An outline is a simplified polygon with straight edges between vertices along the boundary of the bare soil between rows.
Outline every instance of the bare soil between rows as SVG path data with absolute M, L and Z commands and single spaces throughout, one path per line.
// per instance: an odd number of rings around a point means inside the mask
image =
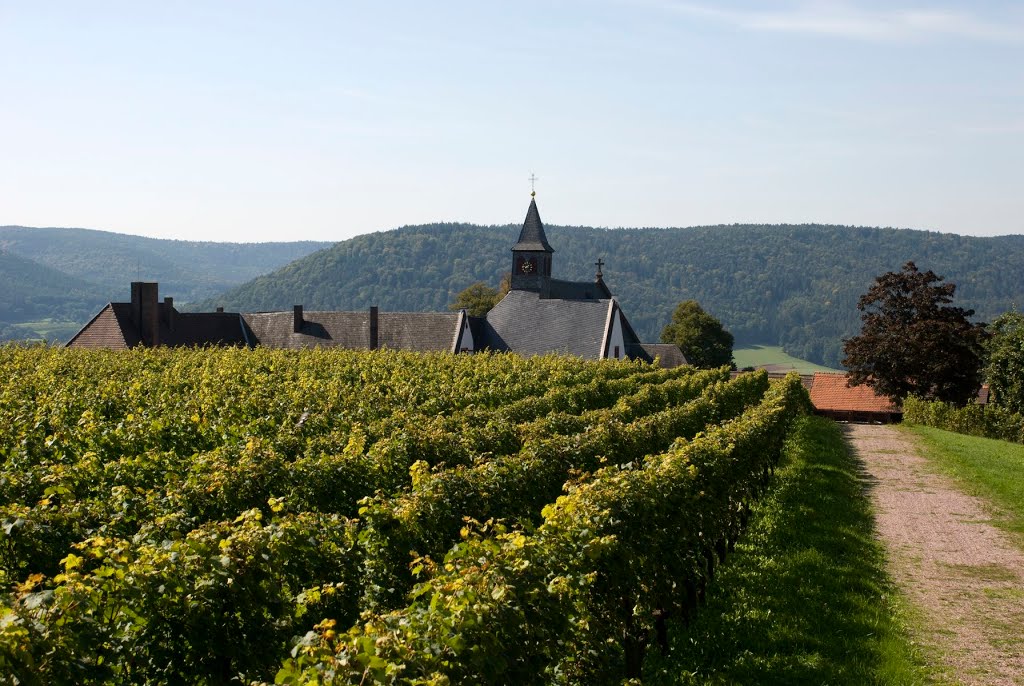
M 968 685 L 1024 685 L 1024 552 L 992 523 L 992 507 L 982 500 L 963 494 L 949 478 L 939 475 L 919 451 L 912 437 L 888 425 L 845 425 L 845 435 L 856 457 L 864 464 L 866 488 L 875 508 L 877 531 L 886 548 L 890 574 L 922 619 L 923 635 L 915 636 L 957 682 Z

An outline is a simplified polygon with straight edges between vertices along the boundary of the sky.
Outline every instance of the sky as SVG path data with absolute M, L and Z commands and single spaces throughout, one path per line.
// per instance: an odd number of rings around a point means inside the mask
M 383 1 L 0 1 L 0 225 L 84 227 L 163 238 L 228 241 L 335 240 L 409 224 L 451 221 L 493 224 L 522 223 L 535 173 L 538 204 L 545 223 L 603 227 L 686 226 L 739 223 L 817 223 L 914 228 L 981 236 L 1024 233 L 1024 2 L 1015 1 L 713 0 Z

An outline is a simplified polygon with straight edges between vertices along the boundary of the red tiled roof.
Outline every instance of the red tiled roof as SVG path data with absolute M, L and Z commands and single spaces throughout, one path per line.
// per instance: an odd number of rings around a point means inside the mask
M 811 401 L 816 410 L 822 411 L 891 413 L 900 412 L 900 408 L 888 398 L 876 394 L 874 390 L 868 386 L 848 386 L 846 374 L 815 372 L 810 390 Z

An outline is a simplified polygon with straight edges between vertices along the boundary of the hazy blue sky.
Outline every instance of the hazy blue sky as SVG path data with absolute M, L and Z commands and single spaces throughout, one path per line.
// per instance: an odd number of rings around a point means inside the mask
M 1024 3 L 854 0 L 733 2 L 653 0 L 588 0 L 496 2 L 198 2 L 0 0 L 0 224 L 89 227 L 161 237 L 219 240 L 339 239 L 405 224 L 439 221 L 522 222 L 529 198 L 528 176 L 535 171 L 541 213 L 547 223 L 604 226 L 680 226 L 740 222 L 812 222 L 908 227 L 978 235 L 1024 233 Z

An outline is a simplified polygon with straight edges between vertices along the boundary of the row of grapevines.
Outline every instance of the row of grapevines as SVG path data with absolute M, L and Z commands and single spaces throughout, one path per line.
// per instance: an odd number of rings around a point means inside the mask
M 449 415 L 411 418 L 404 413 L 367 428 L 370 442 L 400 437 L 404 457 L 409 464 L 421 460 L 433 466 L 439 464 L 469 464 L 486 455 L 503 455 L 518 451 L 522 446 L 523 432 L 520 426 L 537 419 L 543 425 L 551 413 L 558 412 L 573 415 L 607 407 L 630 395 L 649 388 L 664 388 L 669 392 L 682 381 L 685 385 L 693 370 L 684 367 L 677 370 L 642 369 L 626 377 L 611 379 L 601 377 L 573 386 L 557 386 L 542 395 L 528 397 L 501 407 L 492 409 L 475 407 Z M 317 452 L 312 445 L 307 452 Z
M 0 570 L 20 568 L 19 557 L 37 560 L 37 569 L 50 569 L 77 532 L 108 521 L 116 533 L 126 533 L 133 524 L 193 501 L 198 520 L 233 515 L 252 506 L 257 489 L 247 483 L 222 495 L 217 487 L 233 467 L 246 466 L 245 476 L 274 478 L 274 470 L 294 456 L 304 461 L 294 467 L 296 480 L 316 484 L 326 470 L 317 447 L 332 447 L 324 456 L 348 455 L 370 443 L 362 426 L 350 418 L 381 410 L 379 386 L 413 388 L 400 397 L 427 400 L 411 416 L 403 405 L 396 406 L 412 428 L 426 424 L 423 408 L 438 407 L 437 397 L 477 410 L 502 398 L 533 398 L 552 381 L 569 390 L 650 375 L 650 367 L 635 365 L 587 365 L 576 359 L 539 358 L 529 365 L 515 356 L 418 356 L 399 353 L 369 356 L 343 351 L 296 356 L 282 351 L 137 351 L 124 355 L 107 352 L 0 347 L 0 366 L 7 380 L 0 390 L 0 520 L 10 537 L 0 542 Z M 386 471 L 390 449 L 413 453 L 396 462 L 399 480 L 405 480 L 418 443 L 391 420 L 394 411 L 378 420 L 389 424 L 389 441 L 380 451 Z M 347 495 L 344 489 L 329 490 L 332 503 Z M 327 489 L 320 488 L 307 499 L 321 502 Z M 20 557 L 14 549 L 20 539 L 27 554 Z M 479 437 L 490 445 L 491 434 Z M 118 506 L 112 515 L 107 503 Z
M 196 642 L 180 622 L 161 634 L 161 649 L 146 657 L 143 666 L 129 666 L 136 679 L 150 681 L 155 670 L 173 670 L 177 661 L 185 659 L 214 683 L 229 673 L 262 673 L 276 665 L 283 653 L 281 637 L 295 631 L 300 617 L 307 627 L 326 617 L 351 623 L 356 615 L 366 582 L 365 569 L 371 566 L 363 536 L 350 535 L 342 541 L 332 540 L 333 565 L 330 612 L 311 612 L 301 597 L 324 592 L 323 579 L 298 573 L 286 579 L 273 575 L 274 602 L 269 602 L 263 585 L 259 593 L 216 565 L 227 562 L 223 556 L 212 555 L 210 546 L 202 547 L 202 557 L 218 574 L 196 571 L 195 557 L 179 556 L 176 542 L 220 539 L 224 548 L 233 545 L 234 529 L 262 516 L 257 509 L 233 522 L 210 522 L 190 531 L 194 523 L 186 511 L 151 517 L 131 539 L 112 537 L 109 530 L 72 547 L 89 551 L 115 549 L 116 565 L 105 555 L 97 555 L 90 565 L 88 555 L 73 553 L 62 561 L 64 572 L 56 576 L 54 589 L 26 588 L 18 606 L 25 645 L 19 651 L 21 665 L 38 652 L 59 652 L 65 645 L 83 649 L 102 639 L 103 645 L 133 646 L 132 655 L 155 650 L 145 644 L 155 636 L 146 627 L 152 613 L 161 611 L 168 580 L 175 580 L 176 597 L 184 597 L 192 624 L 217 623 L 214 613 L 228 601 L 237 607 L 231 627 L 245 626 L 252 632 L 265 631 L 266 625 L 278 626 L 283 631 L 263 649 L 242 661 L 220 651 L 218 642 Z M 608 454 L 622 451 L 626 437 L 638 446 L 658 433 L 660 416 L 640 417 L 617 433 L 597 432 L 596 440 L 580 442 L 580 447 Z M 250 474 L 253 488 L 275 481 L 267 478 L 266 455 L 255 453 L 239 462 L 237 475 Z M 665 396 L 678 398 L 695 396 L 704 384 L 723 377 L 717 370 L 685 377 L 694 384 L 687 389 L 675 383 Z M 624 419 L 640 408 L 649 409 L 650 391 L 624 401 L 612 411 Z M 197 583 L 203 589 L 214 585 L 222 602 L 207 613 L 190 601 L 205 598 L 206 591 L 195 593 Z M 115 667 L 101 650 L 93 650 L 101 664 L 88 663 L 84 668 L 93 677 Z M 270 564 L 272 552 L 260 550 L 245 557 L 249 563 Z M 278 513 L 295 505 L 284 498 L 271 498 L 269 506 Z M 97 612 L 96 603 L 110 604 L 116 611 Z M 361 523 L 347 520 L 346 531 L 357 532 Z M 732 383 L 729 388 L 755 385 L 746 380 Z M 174 554 L 163 556 L 153 554 L 170 546 Z M 676 436 L 662 428 L 665 442 Z M 139 583 L 138 570 L 145 570 L 145 582 Z M 291 517 L 310 517 L 312 513 L 296 513 Z M 83 592 L 96 602 L 81 601 Z M 125 607 L 131 616 L 127 620 L 121 610 Z M 43 627 L 35 633 L 24 627 Z M 103 546 L 94 546 L 96 540 L 107 541 Z M 82 592 L 70 593 L 69 584 Z M 287 597 L 299 598 L 289 605 Z M 210 667 L 221 662 L 229 666 Z M 235 593 L 245 596 L 232 600 Z M 644 453 L 634 449 L 638 458 Z
M 604 464 L 625 464 L 642 460 L 647 455 L 665 450 L 679 437 L 690 438 L 706 427 L 739 414 L 747 405 L 757 402 L 768 387 L 765 373 L 744 375 L 727 384 L 704 385 L 722 372 L 691 376 L 695 382 L 680 402 L 689 397 L 695 400 L 638 416 L 628 401 L 616 406 L 614 411 L 594 413 L 587 428 L 578 434 L 560 435 L 537 434 L 518 455 L 473 466 L 431 472 L 425 468 L 416 471 L 412 489 L 395 497 L 379 496 L 369 500 L 358 512 L 363 522 L 360 540 L 365 550 L 366 606 L 378 609 L 402 605 L 413 580 L 409 570 L 410 550 L 422 556 L 441 556 L 456 541 L 464 519 L 509 519 L 525 522 L 537 521 L 542 507 L 556 498 L 571 475 L 589 473 Z M 641 401 L 638 406 L 650 411 L 648 404 Z
M 356 599 L 345 582 L 358 576 L 357 561 L 348 554 L 355 541 L 354 523 L 336 515 L 310 513 L 276 516 L 266 523 L 260 510 L 251 510 L 232 521 L 207 523 L 182 536 L 165 539 L 144 534 L 134 541 L 97 535 L 76 544 L 51 583 L 36 574 L 17 586 L 11 612 L 0 620 L 0 674 L 11 675 L 17 684 L 228 683 L 245 673 L 262 674 L 273 656 L 285 654 L 293 636 L 323 618 L 351 613 Z
M 349 351 L 318 351 L 317 356 L 266 350 L 208 350 L 194 351 L 142 350 L 126 352 L 0 348 L 0 377 L 6 381 L 0 389 L 0 465 L 15 461 L 22 466 L 49 461 L 75 461 L 77 456 L 94 449 L 104 459 L 156 449 L 195 452 L 251 437 L 308 437 L 321 435 L 327 430 L 359 424 L 367 426 L 398 411 L 425 416 L 448 414 L 470 407 L 492 408 L 525 398 L 544 394 L 549 388 L 631 376 L 643 367 L 636 365 L 588 365 L 578 360 L 544 357 L 528 361 L 509 355 L 480 356 L 424 355 L 397 352 L 371 356 Z
M 332 619 L 349 623 L 366 600 L 368 547 L 364 521 L 345 518 L 369 486 L 397 494 L 412 481 L 443 475 L 453 463 L 474 471 L 493 461 L 501 471 L 534 451 L 544 438 L 562 440 L 560 475 L 549 477 L 555 497 L 577 447 L 610 456 L 616 444 L 639 458 L 674 435 L 668 411 L 722 374 L 655 370 L 645 365 L 499 356 L 415 356 L 386 353 L 335 355 L 323 351 L 295 354 L 243 351 L 147 352 L 122 356 L 0 350 L 0 367 L 26 382 L 0 387 L 0 566 L 8 572 L 2 583 L 16 586 L 0 611 L 0 670 L 29 683 L 216 683 L 272 676 L 293 635 Z M 535 461 L 523 484 L 549 463 Z M 536 518 L 542 500 L 522 511 Z M 610 421 L 615 431 L 595 431 Z M 499 407 L 501 397 L 519 399 Z
M 96 532 L 118 536 L 131 536 L 140 524 L 173 512 L 187 515 L 178 525 L 192 527 L 206 521 L 231 517 L 246 509 L 264 506 L 269 497 L 285 497 L 293 509 L 355 514 L 358 500 L 379 490 L 389 493 L 409 484 L 409 466 L 428 455 L 440 455 L 454 464 L 475 461 L 484 451 L 501 454 L 521 449 L 522 442 L 517 423 L 499 418 L 489 424 L 459 433 L 453 425 L 444 430 L 428 422 L 392 425 L 396 433 L 369 445 L 365 433 L 356 425 L 331 453 L 311 451 L 292 460 L 270 440 L 252 436 L 243 444 L 233 442 L 191 455 L 169 451 L 133 453 L 112 461 L 101 458 L 98 450 L 88 450 L 74 463 L 39 464 L 6 480 L 3 490 L 8 504 L 0 506 L 0 516 L 10 527 L 0 542 L 0 568 L 13 579 L 38 571 L 52 573 L 72 542 Z M 638 389 L 658 379 L 680 377 L 663 385 L 667 388 L 692 384 L 689 373 L 668 375 L 643 368 L 626 379 L 598 380 L 541 396 L 551 408 L 558 399 L 571 409 L 606 404 L 611 393 Z M 524 412 L 513 403 L 513 416 L 522 417 Z
M 453 356 L 419 357 L 417 368 L 411 369 L 409 356 L 398 353 L 372 357 L 341 353 L 318 356 L 288 355 L 279 351 L 201 351 L 176 357 L 167 351 L 144 351 L 124 357 L 88 351 L 60 351 L 0 347 L 0 371 L 6 383 L 0 388 L 0 499 L 21 500 L 41 497 L 39 486 L 49 465 L 77 465 L 83 456 L 93 451 L 103 463 L 152 451 L 189 455 L 225 445 L 242 445 L 254 438 L 270 439 L 275 449 L 291 456 L 332 452 L 347 444 L 353 426 L 367 435 L 368 444 L 380 436 L 389 437 L 441 417 L 452 421 L 441 429 L 479 424 L 498 399 L 518 410 L 538 406 L 538 396 L 547 400 L 547 407 L 593 402 L 595 407 L 614 401 L 624 388 L 593 388 L 601 384 L 634 383 L 633 378 L 658 375 L 649 368 L 632 365 L 584 365 L 578 360 L 559 360 L 537 357 L 536 368 L 524 375 L 522 359 L 511 356 L 461 356 L 459 366 L 452 366 Z M 404 374 L 403 386 L 419 388 L 394 397 L 451 396 L 453 387 L 465 413 L 450 405 L 439 412 L 436 402 L 390 405 L 380 402 L 382 378 L 391 389 Z M 480 383 L 481 369 L 505 382 Z M 371 411 L 377 413 L 376 421 L 364 421 Z M 37 479 L 34 473 L 40 466 L 45 470 Z M 552 391 L 539 383 L 554 384 Z
M 253 509 L 235 521 L 209 522 L 192 530 L 187 511 L 148 519 L 131 540 L 102 535 L 74 546 L 48 592 L 24 587 L 17 608 L 25 621 L 18 626 L 26 645 L 11 659 L 24 667 L 34 655 L 48 653 L 62 655 L 56 662 L 61 670 L 80 670 L 91 679 L 117 669 L 112 678 L 148 681 L 161 671 L 173 671 L 181 659 L 214 683 L 234 673 L 262 674 L 279 663 L 289 636 L 328 617 L 350 623 L 357 614 L 370 562 L 365 539 L 358 531 L 362 522 L 309 513 L 281 514 L 294 505 L 285 499 L 270 499 L 274 519 L 268 527 L 253 529 L 263 514 Z M 266 635 L 263 650 L 244 653 L 211 651 L 210 625 L 220 626 L 214 617 L 227 604 L 234 608 L 230 619 L 214 638 L 226 640 L 224 631 L 242 635 L 242 648 L 249 646 L 247 635 Z M 302 528 L 312 552 L 266 548 L 280 538 L 283 525 L 310 519 L 326 526 L 333 539 Z M 68 653 L 96 644 L 131 648 L 132 660 L 126 665 L 117 663 L 117 654 L 93 650 L 94 660 L 68 664 Z M 662 419 L 656 415 L 639 418 L 621 434 L 648 441 Z M 718 390 L 724 401 L 737 390 L 762 392 L 763 375 L 742 378 Z M 155 613 L 167 621 L 167 602 L 185 614 L 155 633 L 150 623 Z M 614 455 L 613 433 L 600 432 L 605 454 Z M 242 464 L 240 473 L 255 472 L 265 468 L 258 460 Z M 243 563 L 234 564 L 224 551 L 244 549 Z M 329 598 L 331 603 L 310 609 L 305 597 Z M 718 372 L 692 376 L 694 380 L 722 378 Z M 662 429 L 664 440 L 671 440 L 677 431 Z M 246 548 L 239 548 L 240 529 L 245 532 Z M 45 673 L 63 679 L 71 672 Z M 218 601 L 206 608 L 207 603 L 212 593 Z M 273 567 L 281 556 L 286 568 Z M 253 549 L 253 536 L 263 542 Z M 151 643 L 159 638 L 159 650 Z
M 644 650 L 666 612 L 682 612 L 693 605 L 716 560 L 739 530 L 745 506 L 763 489 L 768 473 L 778 459 L 790 420 L 808 407 L 807 395 L 793 374 L 767 393 L 762 403 L 737 418 L 663 454 L 647 457 L 642 466 L 602 468 L 592 478 L 577 484 L 544 511 L 544 522 L 534 531 L 507 530 L 492 524 L 465 528 L 464 541 L 452 549 L 442 563 L 418 562 L 426 579 L 414 590 L 414 602 L 404 609 L 369 617 L 343 634 L 330 620 L 321 622 L 277 673 L 277 683 L 497 684 L 546 682 L 613 685 L 637 674 Z

